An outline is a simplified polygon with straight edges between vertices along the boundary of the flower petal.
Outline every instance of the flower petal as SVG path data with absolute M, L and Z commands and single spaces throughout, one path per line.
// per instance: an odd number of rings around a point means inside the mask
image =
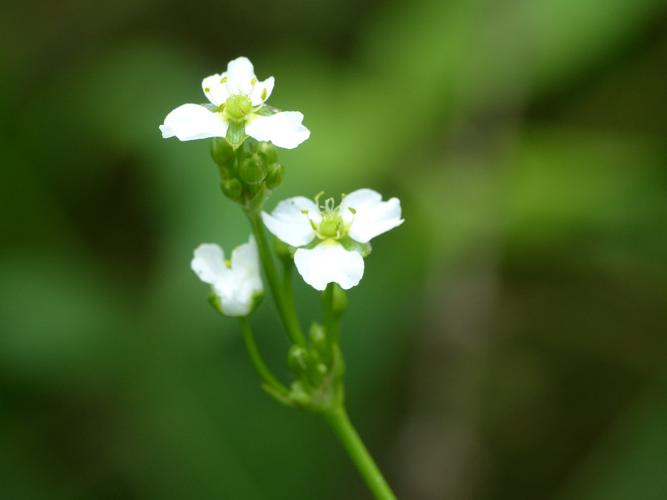
M 343 199 L 340 205 L 341 216 L 349 226 L 349 234 L 352 239 L 361 243 L 367 243 L 373 238 L 403 223 L 404 219 L 401 218 L 401 207 L 397 197 L 383 202 L 381 195 L 372 189 L 361 189 L 349 194 Z
M 243 289 L 248 289 L 253 293 L 261 293 L 263 290 L 263 285 L 261 280 L 258 249 L 254 237 L 251 235 L 248 242 L 237 247 L 233 250 L 231 258 L 231 268 L 232 272 L 240 281 Z
M 262 216 L 264 223 L 271 233 L 284 242 L 294 247 L 302 246 L 311 242 L 316 236 L 311 223 L 319 224 L 321 220 L 321 215 L 318 207 L 312 200 L 300 196 L 287 199 L 280 202 L 276 207 L 271 214 L 262 211 Z
M 213 289 L 219 300 L 219 305 L 224 315 L 234 317 L 246 316 L 250 313 L 253 303 L 253 299 L 252 295 L 248 293 L 248 289 L 241 293 L 239 281 L 231 273 L 223 279 L 214 284 Z
M 217 106 L 225 103 L 230 94 L 227 85 L 227 72 L 220 74 L 216 74 L 206 77 L 202 82 L 202 88 L 204 93 L 211 103 Z
M 227 84 L 230 94 L 240 94 L 249 95 L 252 89 L 253 83 L 253 79 L 256 79 L 253 66 L 249 59 L 245 57 L 240 57 L 229 62 L 227 68 L 227 75 L 228 79 Z
M 214 291 L 218 296 L 221 309 L 226 316 L 244 316 L 250 313 L 257 297 L 263 293 L 263 287 L 260 272 L 258 252 L 255 239 L 251 236 L 248 242 L 239 246 L 233 250 L 231 260 L 231 267 L 214 285 Z
M 339 284 L 342 288 L 347 290 L 358 284 L 364 274 L 364 259 L 357 251 L 348 251 L 340 244 L 333 240 L 325 240 L 312 249 L 298 249 L 294 256 L 294 261 L 297 268 L 304 281 L 314 288 L 321 291 L 325 289 L 328 283 L 334 282 Z
M 265 80 L 261 82 L 256 82 L 251 91 L 250 96 L 253 106 L 258 106 L 264 103 L 268 99 L 272 92 L 275 82 L 274 77 L 270 77 Z
M 204 283 L 213 284 L 222 277 L 225 270 L 224 257 L 224 251 L 218 244 L 201 244 L 195 249 L 193 258 L 191 262 L 191 268 Z
M 175 109 L 168 114 L 164 120 L 164 124 L 159 127 L 164 139 L 176 136 L 180 141 L 185 141 L 215 137 L 225 137 L 228 126 L 219 114 L 212 111 L 203 106 L 195 104 L 185 104 Z
M 310 137 L 310 132 L 302 123 L 304 117 L 302 113 L 298 112 L 280 112 L 269 116 L 263 116 L 255 115 L 246 125 L 246 133 L 250 136 L 259 141 L 270 141 L 276 146 L 288 149 L 293 149 Z

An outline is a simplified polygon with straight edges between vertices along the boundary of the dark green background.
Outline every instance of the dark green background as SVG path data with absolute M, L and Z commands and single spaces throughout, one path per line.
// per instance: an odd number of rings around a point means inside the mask
M 162 141 L 157 128 L 167 112 L 183 102 L 202 102 L 200 80 L 241 54 L 251 57 L 260 78 L 277 77 L 271 104 L 304 113 L 313 137 L 298 149 L 281 153 L 287 177 L 269 205 L 288 195 L 347 192 L 366 186 L 402 200 L 406 224 L 376 240 L 362 283 L 349 294 L 351 305 L 343 323 L 350 413 L 402 500 L 658 500 L 667 498 L 667 156 L 665 137 L 667 130 L 667 9 L 661 0 L 424 0 L 359 3 L 353 0 L 201 2 L 118 0 L 113 2 L 24 0 L 3 6 L 0 18 L 0 156 L 3 170 L 0 189 L 0 498 L 9 500 L 138 499 L 361 499 L 370 497 L 332 435 L 316 417 L 279 407 L 261 392 L 234 321 L 218 317 L 206 303 L 207 290 L 188 268 L 194 246 L 212 240 L 229 248 L 247 239 L 248 228 L 238 208 L 221 196 L 206 142 Z M 269 299 L 254 318 L 260 345 L 275 370 L 284 376 L 286 342 Z M 319 317 L 318 297 L 298 280 L 297 293 L 304 321 Z

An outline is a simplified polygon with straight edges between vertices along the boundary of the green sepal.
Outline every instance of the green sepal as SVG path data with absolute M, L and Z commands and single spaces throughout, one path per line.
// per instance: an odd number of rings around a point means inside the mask
M 255 113 L 260 116 L 270 116 L 275 114 L 279 112 L 279 109 L 276 108 L 272 106 L 264 104 L 259 110 L 258 109 Z
M 211 306 L 221 315 L 225 316 L 225 315 L 222 310 L 222 306 L 221 306 L 219 297 L 218 296 L 212 288 L 210 289 L 208 296 L 208 301 Z
M 273 238 L 274 243 L 273 244 L 275 252 L 279 259 L 287 265 L 291 265 L 295 249 L 289 246 L 288 244 L 277 238 Z
M 348 237 L 345 237 L 338 241 L 346 250 L 351 251 L 356 251 L 360 253 L 362 257 L 366 257 L 370 254 L 372 250 L 372 246 L 370 242 L 366 243 L 361 243 L 354 240 Z

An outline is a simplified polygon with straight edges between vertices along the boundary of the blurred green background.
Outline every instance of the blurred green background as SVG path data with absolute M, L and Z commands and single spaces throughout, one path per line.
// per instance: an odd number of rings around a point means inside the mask
M 406 224 L 377 240 L 362 283 L 350 293 L 351 305 L 343 323 L 350 413 L 401 499 L 422 500 L 655 500 L 667 498 L 667 80 L 667 8 L 661 0 L 476 0 L 223 2 L 26 0 L 3 5 L 0 21 L 0 155 L 2 159 L 0 277 L 0 498 L 9 500 L 74 499 L 364 499 L 370 497 L 344 454 L 319 418 L 280 407 L 261 392 L 234 321 L 219 318 L 206 303 L 207 290 L 188 268 L 194 246 L 212 240 L 229 247 L 244 241 L 249 231 L 238 208 L 221 196 L 206 142 L 162 141 L 157 128 L 167 112 L 183 102 L 202 102 L 200 80 L 241 54 L 252 58 L 259 78 L 277 77 L 271 104 L 304 113 L 313 137 L 297 150 L 281 153 L 287 179 L 268 205 L 289 195 L 348 192 L 366 186 L 402 199 Z M 259 343 L 274 369 L 285 377 L 286 339 L 267 299 L 254 319 Z M 304 323 L 319 316 L 318 297 L 298 280 L 297 292 Z

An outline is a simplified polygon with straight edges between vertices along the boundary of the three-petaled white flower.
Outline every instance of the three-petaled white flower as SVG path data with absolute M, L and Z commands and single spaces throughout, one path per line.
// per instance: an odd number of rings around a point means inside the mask
M 217 307 L 224 315 L 237 317 L 246 316 L 250 313 L 263 294 L 263 285 L 261 280 L 257 246 L 252 235 L 248 242 L 239 246 L 232 251 L 231 260 L 225 260 L 223 249 L 216 244 L 203 244 L 196 248 L 191 264 L 192 269 L 202 281 L 211 285 Z
M 400 202 L 396 197 L 383 202 L 380 194 L 370 189 L 361 189 L 344 196 L 339 206 L 335 207 L 332 199 L 327 200 L 322 208 L 306 197 L 293 197 L 279 203 L 271 214 L 262 212 L 263 221 L 271 233 L 284 242 L 297 249 L 294 255 L 294 261 L 298 271 L 306 282 L 317 290 L 324 290 L 329 283 L 337 283 L 344 289 L 348 289 L 358 284 L 364 273 L 364 257 L 370 249 L 369 240 L 403 223 Z
M 231 128 L 243 137 L 243 126 L 245 134 L 259 141 L 268 141 L 279 147 L 290 149 L 295 148 L 309 137 L 310 131 L 302 125 L 303 114 L 299 112 L 278 112 L 265 104 L 273 89 L 275 81 L 273 76 L 260 82 L 255 75 L 252 63 L 246 57 L 240 57 L 229 62 L 226 73 L 210 75 L 202 81 L 202 89 L 211 104 L 183 104 L 169 113 L 160 127 L 163 138 L 177 137 L 181 141 L 219 137 L 226 137 Z

